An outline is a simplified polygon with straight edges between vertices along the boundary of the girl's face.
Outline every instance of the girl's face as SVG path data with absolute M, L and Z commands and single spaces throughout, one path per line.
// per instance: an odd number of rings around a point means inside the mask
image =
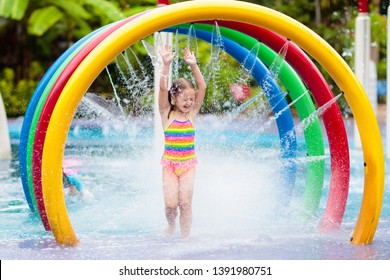
M 195 91 L 192 89 L 186 89 L 176 97 L 172 97 L 175 102 L 175 108 L 179 111 L 183 113 L 189 113 L 194 105 L 195 101 Z

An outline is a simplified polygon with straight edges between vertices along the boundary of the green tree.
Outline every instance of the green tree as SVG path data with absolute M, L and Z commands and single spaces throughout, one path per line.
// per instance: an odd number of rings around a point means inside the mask
M 105 0 L 84 0 L 82 1 L 74 0 L 0 0 L 0 16 L 4 17 L 1 35 L 1 41 L 11 43 L 9 44 L 2 44 L 0 50 L 5 56 L 10 57 L 12 62 L 7 64 L 3 59 L 0 64 L 12 67 L 16 70 L 16 80 L 29 78 L 29 67 L 31 62 L 36 58 L 39 60 L 46 60 L 47 64 L 52 61 L 75 41 L 89 33 L 98 26 L 101 26 L 125 17 L 117 5 Z
M 51 64 L 70 46 L 79 39 L 102 26 L 148 9 L 155 8 L 157 0 L 0 0 L 0 53 L 0 69 L 13 69 L 13 83 L 16 87 L 21 80 L 37 82 Z M 246 0 L 250 2 L 265 6 L 283 13 L 297 20 L 310 28 L 335 48 L 351 67 L 353 67 L 354 19 L 357 15 L 357 0 L 314 0 L 310 1 L 298 0 Z M 370 13 L 372 24 L 372 39 L 377 48 L 378 58 L 378 78 L 384 78 L 386 71 L 385 63 L 386 51 L 386 18 L 379 13 L 380 0 L 371 0 Z M 132 45 L 132 50 L 142 60 L 148 56 L 141 43 Z M 40 64 L 37 69 L 44 69 L 38 74 L 32 72 L 32 62 Z M 108 88 L 106 79 L 95 83 L 102 88 Z M 323 72 L 329 83 L 335 86 L 332 80 L 327 73 Z M 170 0 L 171 4 L 186 1 Z M 20 96 L 28 96 L 32 93 L 29 92 Z M 20 87 L 21 90 L 30 87 Z
M 9 115 L 24 114 L 24 110 L 19 105 L 28 103 L 28 99 L 21 103 L 19 98 L 29 98 L 34 90 L 32 86 L 18 86 L 22 80 L 24 84 L 36 84 L 51 64 L 68 48 L 76 41 L 100 27 L 129 16 L 129 11 L 135 5 L 139 11 L 149 8 L 152 1 L 135 1 L 131 6 L 124 0 L 113 1 L 107 0 L 0 0 L 0 54 L 0 69 L 12 70 L 12 81 L 4 77 L 0 85 L 7 87 L 0 88 L 3 92 L 7 92 L 9 110 Z M 35 75 L 32 67 L 33 63 L 38 63 L 42 71 L 39 75 Z M 22 94 L 23 90 L 29 91 Z M 11 108 L 19 108 L 15 111 Z M 16 101 L 21 104 L 14 104 Z M 13 90 L 9 90 L 10 86 Z

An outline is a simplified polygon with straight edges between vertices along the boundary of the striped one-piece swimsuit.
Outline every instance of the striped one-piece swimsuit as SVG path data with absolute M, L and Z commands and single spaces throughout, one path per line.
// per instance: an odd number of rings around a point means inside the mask
M 174 120 L 173 121 L 164 132 L 165 136 L 165 148 L 163 156 L 161 162 L 163 166 L 167 167 L 170 171 L 174 172 L 178 176 L 180 176 L 186 172 L 190 168 L 197 164 L 197 159 L 195 155 L 195 130 L 193 124 L 188 118 L 186 121 L 182 121 Z

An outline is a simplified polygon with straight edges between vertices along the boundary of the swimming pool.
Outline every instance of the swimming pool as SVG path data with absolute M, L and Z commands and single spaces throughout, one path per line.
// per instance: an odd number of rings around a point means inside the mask
M 199 160 L 194 198 L 194 216 L 192 233 L 190 240 L 181 240 L 178 233 L 172 237 L 166 237 L 161 233 L 165 226 L 161 184 L 160 150 L 154 147 L 151 118 L 141 122 L 136 121 L 127 123 L 125 127 L 75 121 L 68 137 L 65 157 L 73 162 L 73 168 L 80 170 L 83 183 L 95 196 L 95 201 L 85 202 L 76 200 L 66 201 L 69 215 L 80 242 L 77 247 L 63 247 L 57 245 L 51 233 L 45 232 L 39 219 L 31 213 L 25 200 L 19 176 L 17 156 L 21 120 L 10 120 L 13 157 L 12 161 L 0 161 L 0 259 L 7 259 L 177 259 L 298 259 L 302 260 L 333 259 L 390 259 L 390 193 L 388 189 L 389 177 L 387 173 L 384 202 L 380 221 L 372 244 L 365 246 L 351 245 L 348 241 L 355 225 L 359 212 L 363 187 L 363 168 L 361 151 L 351 149 L 351 180 L 346 212 L 340 230 L 333 233 L 319 233 L 318 224 L 326 205 L 326 198 L 329 186 L 329 156 L 325 155 L 326 173 L 323 193 L 317 214 L 309 220 L 300 218 L 305 171 L 304 140 L 298 140 L 297 179 L 288 203 L 279 195 L 285 186 L 278 185 L 279 170 L 284 161 L 279 160 L 278 138 L 273 128 L 260 134 L 255 131 L 253 123 L 260 121 L 242 118 L 227 127 L 216 116 L 203 116 L 198 120 L 197 141 L 197 152 Z

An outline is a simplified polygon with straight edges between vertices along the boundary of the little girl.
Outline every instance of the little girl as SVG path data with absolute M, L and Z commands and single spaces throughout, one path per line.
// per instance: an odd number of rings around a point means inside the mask
M 197 64 L 196 57 L 187 47 L 184 51 L 184 60 L 191 68 L 195 79 L 196 89 L 191 81 L 184 78 L 180 78 L 175 81 L 168 91 L 168 84 L 169 70 L 172 62 L 176 54 L 171 52 L 171 47 L 165 46 L 160 52 L 163 64 L 161 72 L 159 100 L 159 111 L 161 116 L 163 128 L 165 136 L 165 148 L 161 163 L 163 167 L 163 186 L 165 206 L 165 213 L 168 224 L 167 228 L 165 232 L 169 235 L 173 233 L 175 229 L 175 222 L 179 208 L 180 214 L 180 228 L 182 238 L 187 238 L 190 233 L 192 218 L 192 199 L 194 187 L 196 159 L 194 147 L 195 128 L 194 130 L 195 119 L 199 111 L 205 95 L 206 89 L 206 84 Z

